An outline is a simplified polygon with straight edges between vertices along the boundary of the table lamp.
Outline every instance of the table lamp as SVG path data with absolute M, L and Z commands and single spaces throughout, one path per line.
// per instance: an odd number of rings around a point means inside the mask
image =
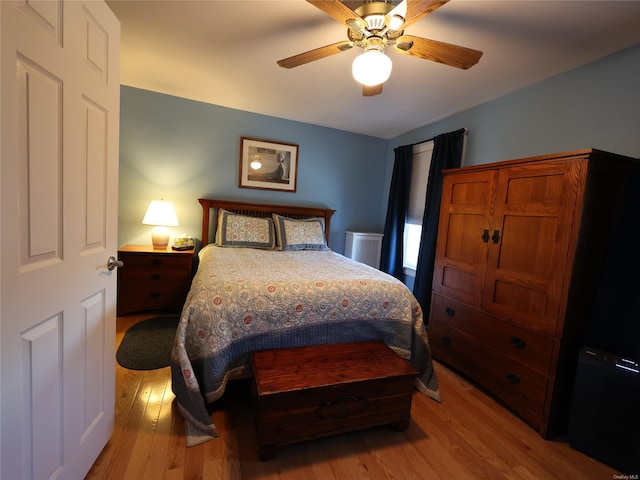
M 174 227 L 179 225 L 172 202 L 161 200 L 153 200 L 150 204 L 143 219 L 142 223 L 146 225 L 150 225 L 154 226 L 152 233 L 152 242 L 154 250 L 166 250 L 169 242 L 169 231 L 166 227 Z

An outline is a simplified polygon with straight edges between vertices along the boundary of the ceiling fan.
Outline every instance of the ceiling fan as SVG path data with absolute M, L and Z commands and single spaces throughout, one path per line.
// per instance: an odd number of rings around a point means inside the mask
M 353 10 L 339 0 L 305 0 L 348 27 L 346 40 L 312 50 L 277 61 L 278 65 L 285 68 L 292 68 L 348 50 L 355 46 L 364 49 L 363 53 L 354 60 L 352 70 L 355 79 L 363 85 L 363 96 L 373 96 L 382 93 L 382 85 L 389 78 L 392 66 L 391 61 L 384 53 L 385 48 L 392 47 L 397 52 L 419 58 L 434 61 L 458 68 L 467 69 L 476 64 L 482 55 L 481 51 L 442 42 L 404 34 L 405 29 L 420 19 L 448 2 L 450 0 L 404 0 L 396 5 L 386 0 L 365 0 L 363 4 Z

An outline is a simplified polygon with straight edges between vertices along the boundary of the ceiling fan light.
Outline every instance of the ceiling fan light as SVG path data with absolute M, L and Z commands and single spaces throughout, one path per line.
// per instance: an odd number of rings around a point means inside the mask
M 355 80 L 364 85 L 371 86 L 378 85 L 384 83 L 390 76 L 392 68 L 392 64 L 391 59 L 382 52 L 376 49 L 365 51 L 365 52 L 354 59 L 352 66 L 352 73 Z
M 398 15 L 394 15 L 394 16 L 390 18 L 389 24 L 389 28 L 392 30 L 397 31 L 401 28 L 404 23 L 404 18 Z

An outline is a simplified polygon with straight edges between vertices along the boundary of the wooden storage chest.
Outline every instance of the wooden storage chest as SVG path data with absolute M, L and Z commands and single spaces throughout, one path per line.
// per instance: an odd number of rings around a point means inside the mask
M 265 461 L 273 457 L 277 446 L 376 426 L 389 425 L 399 430 L 405 430 L 409 424 L 414 379 L 418 374 L 417 370 L 383 343 L 375 341 L 258 351 L 251 354 L 252 367 L 255 379 L 253 391 L 253 404 L 260 458 Z

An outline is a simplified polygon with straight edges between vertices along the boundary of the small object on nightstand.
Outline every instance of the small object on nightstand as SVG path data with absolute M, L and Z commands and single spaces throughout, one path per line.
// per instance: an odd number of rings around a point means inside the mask
M 179 251 L 190 250 L 194 250 L 195 242 L 193 238 L 189 237 L 185 234 L 182 235 L 174 239 L 174 243 L 172 246 L 172 250 Z
M 173 251 L 183 251 L 194 250 L 194 245 L 189 245 L 177 246 L 173 245 L 172 248 Z
M 191 283 L 193 268 L 193 250 L 180 251 L 170 250 L 156 250 L 150 245 L 127 245 L 120 248 L 118 252 L 119 260 L 124 262 L 124 266 L 118 269 L 118 285 L 117 314 L 122 315 L 146 310 L 181 312 Z

